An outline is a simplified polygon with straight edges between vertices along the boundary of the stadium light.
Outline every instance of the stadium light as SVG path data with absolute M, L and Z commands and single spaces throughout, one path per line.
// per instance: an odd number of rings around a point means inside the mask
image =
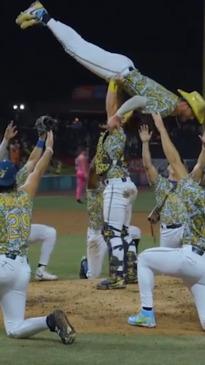
M 20 110 L 22 111 L 25 110 L 25 104 L 21 103 L 22 104 L 13 104 L 12 108 L 14 109 L 12 110 L 17 110 L 15 111 Z

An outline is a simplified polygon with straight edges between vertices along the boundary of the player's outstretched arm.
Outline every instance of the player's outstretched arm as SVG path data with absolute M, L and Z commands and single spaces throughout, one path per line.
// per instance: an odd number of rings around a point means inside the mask
M 26 169 L 27 169 L 28 173 L 31 173 L 34 169 L 41 156 L 45 145 L 46 133 L 43 135 L 39 136 L 39 138 L 36 145 L 32 151 L 25 165 Z
M 158 176 L 158 173 L 155 167 L 152 162 L 151 157 L 149 145 L 150 140 L 152 135 L 152 131 L 149 131 L 149 129 L 148 125 L 144 124 L 140 126 L 139 131 L 139 135 L 142 142 L 142 153 L 143 165 L 145 169 L 146 174 L 149 182 L 153 184 L 156 180 Z
M 24 185 L 22 186 L 21 186 L 20 190 L 26 191 L 32 196 L 34 196 L 36 192 L 41 178 L 47 169 L 53 154 L 53 132 L 51 131 L 47 133 L 47 137 L 45 145 L 45 150 L 42 156 L 36 165 L 33 172 L 29 175 Z
M 205 166 L 205 132 L 204 130 L 202 137 L 200 134 L 199 137 L 201 139 L 202 145 L 201 151 L 196 164 L 193 169 L 191 173 L 192 178 L 196 181 L 199 182 L 201 181 L 203 174 Z
M 154 113 L 152 114 L 155 125 L 158 130 L 160 134 L 163 150 L 166 157 L 168 161 L 177 174 L 179 179 L 180 179 L 188 175 L 187 171 L 184 165 L 181 160 L 180 156 L 176 148 L 172 142 L 167 132 L 160 114 L 156 114 Z
M 6 151 L 8 146 L 9 141 L 16 136 L 17 132 L 16 127 L 13 123 L 13 121 L 11 121 L 8 125 L 5 131 L 3 139 L 0 145 L 0 160 L 2 160 L 4 159 L 6 155 Z

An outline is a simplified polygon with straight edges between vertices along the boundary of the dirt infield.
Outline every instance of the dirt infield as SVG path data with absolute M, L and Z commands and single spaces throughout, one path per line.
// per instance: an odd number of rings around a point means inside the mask
M 179 280 L 161 277 L 156 280 L 155 294 L 156 302 L 157 322 L 158 326 L 154 329 L 145 329 L 129 326 L 127 323 L 127 317 L 138 309 L 139 301 L 139 294 L 137 285 L 129 285 L 126 289 L 105 291 L 101 291 L 94 289 L 97 281 L 83 280 L 61 281 L 53 283 L 40 283 L 32 282 L 29 287 L 29 293 L 27 307 L 27 316 L 35 316 L 44 315 L 55 308 L 61 307 L 65 309 L 70 319 L 79 333 L 111 333 L 128 335 L 129 334 L 143 334 L 190 335 L 203 335 L 199 323 L 192 300 L 188 291 L 181 284 Z
M 87 227 L 87 216 L 86 212 L 80 211 L 65 212 L 59 211 L 47 211 L 39 210 L 35 210 L 33 216 L 33 222 L 36 222 L 46 224 L 54 225 L 59 233 L 60 234 L 85 234 Z M 142 234 L 150 234 L 150 226 L 145 214 L 143 213 L 133 213 L 132 223 L 140 227 L 142 231 Z
M 45 315 L 54 309 L 61 307 L 65 309 L 76 329 L 80 333 L 103 333 L 136 334 L 144 333 L 148 334 L 187 335 L 201 334 L 203 335 L 191 296 L 186 288 L 182 285 L 181 280 L 163 277 L 158 277 L 156 281 L 155 290 L 155 299 L 158 327 L 155 329 L 147 329 L 137 328 L 127 325 L 127 317 L 131 314 L 136 312 L 139 307 L 139 294 L 137 285 L 130 285 L 125 289 L 120 290 L 100 291 L 94 289 L 97 281 L 79 280 L 71 280 L 52 282 L 32 282 L 29 287 L 26 317 L 34 316 Z M 75 234 L 85 233 L 87 225 L 86 213 L 82 212 L 73 212 L 69 214 L 64 212 L 53 212 L 35 211 L 33 219 L 34 222 L 52 224 L 56 227 L 60 234 L 67 234 L 71 233 Z M 144 234 L 149 234 L 150 228 L 143 213 L 137 213 L 133 218 L 133 222 L 139 226 Z

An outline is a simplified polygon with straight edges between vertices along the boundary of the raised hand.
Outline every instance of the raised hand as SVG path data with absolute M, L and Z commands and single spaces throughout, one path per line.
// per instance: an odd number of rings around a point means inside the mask
M 144 124 L 140 126 L 139 131 L 139 135 L 142 142 L 149 142 L 152 136 L 152 131 L 149 131 L 149 126 L 146 124 Z
M 11 121 L 8 125 L 6 129 L 4 134 L 4 138 L 5 138 L 7 142 L 11 139 L 15 137 L 18 132 L 16 129 L 16 127 L 17 126 L 13 125 L 13 121 Z

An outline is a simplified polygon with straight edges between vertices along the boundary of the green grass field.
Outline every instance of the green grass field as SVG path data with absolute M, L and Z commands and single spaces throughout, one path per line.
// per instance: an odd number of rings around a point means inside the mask
M 201 336 L 157 336 L 154 332 L 149 334 L 132 336 L 126 335 L 94 334 L 78 334 L 76 342 L 71 346 L 63 346 L 54 335 L 48 332 L 45 332 L 27 340 L 17 340 L 6 338 L 3 328 L 0 332 L 0 364 L 9 365 L 33 365 L 37 364 L 50 365 L 62 365 L 66 364 L 73 365 L 115 365 L 119 364 L 128 365 L 140 364 L 141 365 L 179 365 L 204 365 L 205 361 L 205 337 Z M 49 265 L 49 270 L 55 273 L 64 279 L 78 279 L 79 265 L 79 259 L 85 252 L 85 237 L 79 234 L 73 235 L 66 236 L 59 236 L 57 244 Z M 35 198 L 35 209 L 41 209 L 46 212 L 51 209 L 74 210 L 84 210 L 85 206 L 77 205 L 72 196 L 68 197 L 62 196 L 44 196 Z M 153 205 L 153 193 L 140 192 L 133 211 L 148 211 Z M 29 257 L 32 268 L 34 270 L 38 261 L 40 245 L 31 245 Z M 147 236 L 142 239 L 141 249 L 150 246 L 151 239 Z M 104 270 L 106 273 L 106 263 Z

